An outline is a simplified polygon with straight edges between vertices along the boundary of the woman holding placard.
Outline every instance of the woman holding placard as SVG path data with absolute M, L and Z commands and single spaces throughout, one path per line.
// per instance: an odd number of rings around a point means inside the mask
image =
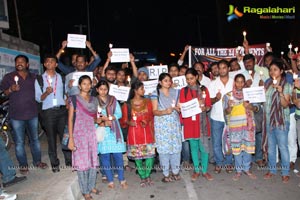
M 213 177 L 207 172 L 208 166 L 209 151 L 208 150 L 208 142 L 207 138 L 209 137 L 210 132 L 203 129 L 204 124 L 203 123 L 208 120 L 208 119 L 199 113 L 190 117 L 182 118 L 182 120 L 184 127 L 184 139 L 189 140 L 191 152 L 194 168 L 194 172 L 192 176 L 192 181 L 195 181 L 200 176 L 199 159 L 198 154 L 200 150 L 201 156 L 201 162 L 202 176 L 209 180 L 213 180 Z M 185 77 L 186 75 L 186 81 L 188 85 L 180 90 L 180 103 L 185 103 L 193 99 L 197 99 L 202 112 L 205 112 L 209 110 L 211 106 L 210 96 L 208 91 L 206 87 L 200 85 L 198 78 L 198 72 L 193 68 L 189 68 L 186 72 Z

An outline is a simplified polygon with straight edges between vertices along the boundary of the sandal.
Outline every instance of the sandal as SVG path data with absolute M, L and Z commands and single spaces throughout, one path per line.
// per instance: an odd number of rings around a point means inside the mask
M 176 174 L 173 174 L 172 179 L 176 181 L 177 181 L 181 180 L 181 176 L 178 174 L 180 173 Z
M 240 178 L 242 174 L 240 173 L 242 172 L 238 172 L 233 176 L 232 180 L 234 181 L 238 181 Z
M 84 200 L 92 200 L 93 199 L 91 195 L 89 194 L 83 194 Z
M 146 179 L 141 179 L 140 186 L 141 187 L 143 188 L 146 187 Z
M 198 173 L 194 172 L 191 178 L 191 182 L 192 180 L 193 182 L 197 180 L 200 175 L 200 173 Z
M 127 189 L 128 188 L 128 184 L 127 184 L 126 180 L 124 180 L 120 182 L 121 188 L 123 189 Z
M 91 190 L 91 194 L 92 193 L 96 195 L 101 195 L 102 193 L 102 191 L 95 188 Z
M 109 190 L 110 189 L 114 189 L 115 187 L 114 183 L 112 182 L 111 181 L 108 185 Z
M 169 176 L 165 176 L 161 181 L 164 183 L 174 182 L 173 181 L 173 179 Z
M 153 186 L 154 184 L 154 183 L 150 177 L 146 178 L 146 181 L 149 186 Z
M 125 171 L 127 171 L 131 172 L 135 169 L 134 168 L 128 165 L 124 166 Z
M 249 178 L 253 180 L 257 179 L 256 175 L 255 175 L 249 171 L 245 172 L 245 173 Z

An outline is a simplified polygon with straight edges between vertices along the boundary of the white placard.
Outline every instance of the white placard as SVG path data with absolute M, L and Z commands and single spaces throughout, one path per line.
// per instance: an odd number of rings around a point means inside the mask
M 197 98 L 195 98 L 189 101 L 184 103 L 180 103 L 182 116 L 183 118 L 187 118 L 193 116 L 202 112 L 199 106 L 199 103 Z
M 174 77 L 172 78 L 173 84 L 176 84 L 176 88 L 175 86 L 174 89 L 180 89 L 186 86 L 187 86 L 186 79 L 187 78 L 183 75 L 181 76 Z
M 90 76 L 91 80 L 93 80 L 93 72 L 74 72 L 72 73 L 71 73 L 66 76 L 66 80 L 69 80 L 74 79 L 73 85 L 71 86 L 78 86 L 78 82 L 79 78 L 83 75 L 87 75 Z
M 158 82 L 158 80 L 153 80 L 149 81 L 143 81 L 145 91 L 145 95 L 149 95 L 150 94 L 154 91 L 156 90 Z
M 122 101 L 127 101 L 130 89 L 130 87 L 122 86 L 118 86 L 114 84 L 111 84 L 110 87 L 109 91 L 109 95 L 114 96 L 117 100 Z
M 111 63 L 130 62 L 128 61 L 130 61 L 129 50 L 128 48 L 111 48 L 112 55 L 110 59 L 111 59 Z
M 68 34 L 67 39 L 67 47 L 72 48 L 86 48 L 86 35 L 76 34 Z
M 149 79 L 158 79 L 160 74 L 163 73 L 168 73 L 168 66 L 166 65 L 153 65 L 155 66 L 150 66 L 146 67 L 148 68 L 149 75 Z
M 257 87 L 253 87 L 247 88 L 243 88 L 243 92 L 244 98 L 245 101 L 249 101 L 251 103 L 256 103 L 265 102 L 266 100 L 265 91 L 264 86 L 261 86 Z

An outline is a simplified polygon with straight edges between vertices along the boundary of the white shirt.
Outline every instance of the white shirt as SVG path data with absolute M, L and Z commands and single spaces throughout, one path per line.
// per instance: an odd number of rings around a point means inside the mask
M 209 78 L 204 75 L 202 75 L 202 81 L 201 79 L 200 84 L 206 86 L 204 87 L 208 87 L 210 85 L 211 81 Z
M 221 81 L 219 76 L 215 80 L 211 81 L 211 83 L 208 88 L 210 95 L 211 98 L 215 98 L 220 89 L 220 91 L 222 95 L 222 97 L 220 100 L 213 104 L 211 111 L 211 115 L 210 115 L 212 119 L 218 121 L 225 122 L 224 118 L 222 100 L 223 96 L 227 93 L 232 91 L 234 82 L 235 81 L 231 78 L 229 78 L 225 86 Z

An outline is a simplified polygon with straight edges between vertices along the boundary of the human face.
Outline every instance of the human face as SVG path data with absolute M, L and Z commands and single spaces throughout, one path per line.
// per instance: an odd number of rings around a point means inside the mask
M 194 66 L 194 68 L 198 73 L 200 77 L 203 73 L 203 65 L 199 63 L 196 63 Z
M 162 88 L 166 88 L 169 89 L 172 85 L 172 81 L 170 77 L 168 76 L 167 76 L 161 81 L 158 82 L 161 84 Z
M 211 72 L 214 77 L 220 76 L 219 75 L 219 70 L 217 65 L 213 65 L 212 67 L 211 65 Z
M 272 62 L 273 58 L 272 56 L 267 56 L 264 61 L 265 66 L 268 68 L 270 67 L 270 63 Z
M 105 76 L 107 81 L 111 83 L 113 83 L 116 79 L 116 72 L 113 70 L 108 70 L 107 72 L 106 70 Z
M 242 90 L 243 89 L 245 84 L 245 80 L 241 77 L 238 77 L 235 81 L 235 86 L 237 90 Z
M 281 70 L 278 66 L 273 64 L 273 65 L 270 66 L 269 74 L 271 78 L 276 79 L 280 79 L 282 75 L 283 71 L 284 70 Z
M 197 82 L 198 76 L 195 76 L 191 74 L 187 74 L 186 77 L 186 81 L 188 85 L 192 86 L 196 86 L 197 84 Z
M 90 89 L 91 91 L 92 84 L 90 79 L 83 79 L 79 86 L 80 91 L 85 93 L 89 93 Z
M 125 83 L 126 78 L 125 73 L 124 71 L 118 71 L 117 76 L 116 74 L 116 79 L 118 83 Z
M 146 73 L 144 72 L 140 72 L 138 75 L 138 80 L 143 81 L 147 81 L 148 79 L 148 77 Z
M 55 70 L 55 69 L 58 65 L 55 59 L 53 58 L 46 58 L 44 62 L 45 69 L 46 68 L 49 72 L 51 70 Z
M 76 61 L 76 67 L 77 71 L 84 71 L 87 65 L 87 63 L 84 58 L 85 57 L 80 56 L 77 56 Z
M 76 59 L 78 55 L 79 54 L 73 54 L 71 60 L 72 65 L 75 66 L 76 66 Z
M 97 87 L 97 91 L 100 97 L 106 97 L 108 93 L 108 89 L 106 85 L 101 85 L 98 89 Z
M 185 75 L 185 73 L 187 69 L 183 67 L 184 68 L 180 68 L 179 75 L 180 76 Z
M 249 60 L 245 60 L 244 63 L 245 68 L 249 71 L 250 70 L 252 70 L 254 73 L 254 69 L 255 63 L 253 59 L 247 59 Z
M 171 66 L 173 67 L 170 67 L 169 73 L 171 77 L 177 77 L 179 73 L 179 71 L 177 67 L 175 66 Z
M 144 96 L 145 91 L 144 86 L 143 86 L 139 87 L 139 88 L 135 90 L 135 95 L 138 96 Z
M 296 65 L 299 71 L 300 69 L 300 56 L 297 56 L 296 61 Z
M 219 71 L 219 75 L 220 77 L 224 77 L 228 76 L 229 70 L 228 64 L 227 66 L 225 63 L 220 63 L 218 66 Z
M 17 71 L 27 71 L 29 67 L 29 63 L 27 63 L 25 59 L 21 57 L 20 57 L 18 58 L 17 58 L 15 63 L 15 67 Z
M 233 61 L 230 65 L 230 71 L 236 71 L 240 70 L 240 66 L 238 62 L 237 61 Z

